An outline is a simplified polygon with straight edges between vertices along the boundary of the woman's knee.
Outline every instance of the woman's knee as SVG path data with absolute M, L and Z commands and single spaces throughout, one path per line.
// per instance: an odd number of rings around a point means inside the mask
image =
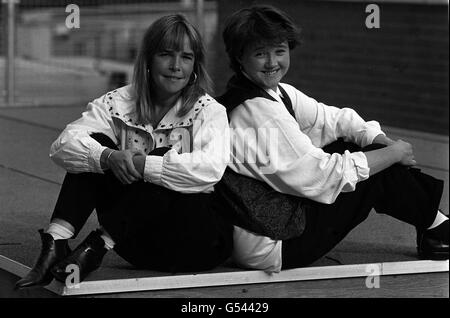
M 347 142 L 342 139 L 344 138 L 340 138 L 335 141 L 327 145 L 322 148 L 323 150 L 324 151 L 331 154 L 336 153 L 342 154 L 347 150 L 351 152 L 361 151 L 361 147 L 351 142 Z

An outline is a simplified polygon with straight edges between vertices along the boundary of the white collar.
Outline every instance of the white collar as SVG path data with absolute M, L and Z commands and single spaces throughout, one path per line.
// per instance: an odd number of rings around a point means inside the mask
M 283 103 L 281 99 L 282 93 L 281 95 L 281 90 L 280 92 L 278 85 L 275 92 L 273 89 L 268 89 L 264 90 L 272 97 L 275 98 L 278 102 Z
M 268 94 L 277 100 L 277 101 L 282 103 L 281 96 L 282 95 L 280 91 L 278 85 L 275 92 L 273 89 L 264 89 Z M 252 82 L 253 82 L 250 77 L 246 74 L 246 72 L 242 70 L 242 74 L 248 79 Z
M 182 98 L 180 97 L 175 104 L 164 116 L 156 127 L 154 127 L 150 124 L 139 124 L 137 121 L 137 112 L 136 112 L 134 100 L 130 99 L 130 95 L 125 95 L 123 93 L 128 91 L 129 87 L 115 90 L 106 94 L 106 102 L 111 116 L 120 120 L 129 126 L 146 131 L 151 133 L 153 130 L 164 129 L 172 129 L 178 127 L 187 127 L 193 125 L 193 120 L 201 110 L 211 103 L 215 102 L 214 98 L 206 94 L 200 97 L 190 111 L 185 115 L 181 117 L 178 116 L 178 111 L 182 106 Z M 121 93 L 125 96 L 120 96 Z

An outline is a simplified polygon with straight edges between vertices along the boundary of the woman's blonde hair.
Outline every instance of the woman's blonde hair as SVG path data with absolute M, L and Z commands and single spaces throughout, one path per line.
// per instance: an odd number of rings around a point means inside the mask
M 194 65 L 192 74 L 188 84 L 181 92 L 182 106 L 178 111 L 178 116 L 182 116 L 189 112 L 198 98 L 206 93 L 211 94 L 211 80 L 206 70 L 205 61 L 205 51 L 201 36 L 194 26 L 182 14 L 174 14 L 159 18 L 148 28 L 144 35 L 135 63 L 132 84 L 134 91 L 136 103 L 136 109 L 139 122 L 145 124 L 149 124 L 155 112 L 154 102 L 152 100 L 154 95 L 151 91 L 151 78 L 150 73 L 152 59 L 156 53 L 169 49 L 177 51 L 181 51 L 183 48 L 185 35 L 189 39 L 191 47 L 194 53 Z

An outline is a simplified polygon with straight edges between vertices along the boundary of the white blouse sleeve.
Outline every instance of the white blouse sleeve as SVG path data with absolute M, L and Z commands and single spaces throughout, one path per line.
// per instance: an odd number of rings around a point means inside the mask
M 239 107 L 231 115 L 231 128 L 242 127 L 252 127 L 260 132 L 266 131 L 271 136 L 266 143 L 252 141 L 248 134 L 248 130 L 234 129 L 234 149 L 230 166 L 235 171 L 264 181 L 276 190 L 285 193 L 309 198 L 322 203 L 333 203 L 340 192 L 353 191 L 357 182 L 367 179 L 369 175 L 369 170 L 366 157 L 363 152 L 357 152 L 351 153 L 347 151 L 342 155 L 325 153 L 322 149 L 314 145 L 309 137 L 299 129 L 299 125 L 281 104 L 264 99 L 255 99 L 246 102 L 246 107 Z M 248 153 L 253 154 L 257 159 L 243 161 Z
M 86 111 L 82 113 L 82 117 L 66 126 L 64 130 L 50 148 L 50 158 L 57 164 L 69 172 L 74 173 L 88 172 L 103 173 L 100 164 L 100 157 L 105 147 L 89 136 L 93 133 L 101 133 L 105 134 L 117 143 L 117 140 L 114 132 L 113 123 L 105 102 L 105 95 L 88 104 Z
M 291 86 L 286 84 L 282 84 L 291 98 L 294 110 L 298 121 L 303 131 L 307 131 L 313 143 L 318 147 L 322 147 L 332 142 L 341 137 L 362 147 L 366 146 L 372 143 L 374 138 L 380 134 L 385 135 L 377 121 L 365 121 L 358 115 L 356 111 L 350 108 L 338 108 L 320 103 Z
M 192 136 L 192 151 L 179 154 L 173 149 L 169 150 L 164 156 L 147 156 L 146 159 L 144 173 L 144 179 L 149 182 L 166 187 L 172 190 L 184 193 L 191 193 L 206 192 L 211 189 L 221 178 L 229 161 L 230 156 L 229 131 L 228 121 L 225 108 L 221 105 L 217 103 L 212 103 L 203 109 L 194 120 Z

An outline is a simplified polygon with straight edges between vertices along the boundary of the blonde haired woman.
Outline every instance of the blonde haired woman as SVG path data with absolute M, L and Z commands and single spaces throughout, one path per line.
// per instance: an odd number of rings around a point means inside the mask
M 17 282 L 18 287 L 48 284 L 54 277 L 63 282 L 67 276 L 66 269 L 69 264 L 79 265 L 81 281 L 91 272 L 99 267 L 106 252 L 111 249 L 135 266 L 169 272 L 208 270 L 223 262 L 231 253 L 232 229 L 216 211 L 214 205 L 214 185 L 221 179 L 229 158 L 229 145 L 228 124 L 225 108 L 208 95 L 210 83 L 205 67 L 205 53 L 199 32 L 181 15 L 169 15 L 156 20 L 146 32 L 135 64 L 133 83 L 108 93 L 90 103 L 80 119 L 68 125 L 51 147 L 51 159 L 67 171 L 50 224 L 45 231 L 41 229 L 42 250 L 35 265 L 28 275 Z M 67 240 L 76 236 L 94 209 L 102 227 L 92 233 L 71 253 Z

